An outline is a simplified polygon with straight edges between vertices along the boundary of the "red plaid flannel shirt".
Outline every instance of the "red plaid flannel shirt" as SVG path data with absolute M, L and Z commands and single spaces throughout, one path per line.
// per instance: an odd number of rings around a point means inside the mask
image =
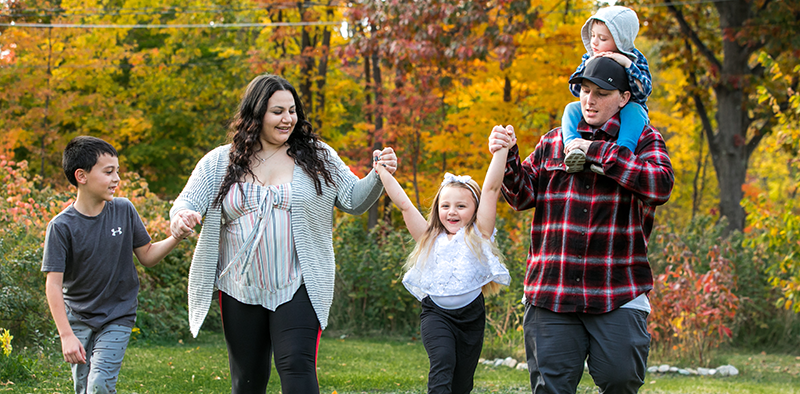
M 560 127 L 543 136 L 533 152 L 524 162 L 520 162 L 518 146 L 514 146 L 509 153 L 504 176 L 502 191 L 509 204 L 517 211 L 535 208 L 531 229 L 531 245 L 528 256 L 524 289 L 526 302 L 556 312 L 605 313 L 615 309 L 652 289 L 653 279 L 647 256 L 647 244 L 653 225 L 656 206 L 667 203 L 673 187 L 674 175 L 664 140 L 658 131 L 648 125 L 643 132 L 634 153 L 615 144 L 619 125 L 618 113 L 601 127 L 593 130 L 583 121 L 577 126 L 584 139 L 592 140 L 584 171 L 572 174 L 566 173 Z M 588 170 L 591 163 L 601 164 L 606 175 L 599 175 Z

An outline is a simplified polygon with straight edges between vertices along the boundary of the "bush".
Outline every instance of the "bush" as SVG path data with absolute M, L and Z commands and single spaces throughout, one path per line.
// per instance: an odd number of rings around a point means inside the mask
M 336 223 L 334 231 L 334 245 L 337 271 L 336 275 L 334 303 L 332 307 L 329 324 L 331 329 L 357 333 L 412 334 L 417 332 L 418 325 L 419 303 L 404 287 L 402 283 L 403 272 L 402 267 L 407 256 L 413 248 L 413 240 L 405 229 L 394 229 L 381 222 L 369 231 L 363 218 L 344 215 Z
M 526 223 L 528 215 L 518 215 L 521 220 L 513 221 L 498 218 L 496 225 L 497 231 L 495 238 L 499 248 L 505 258 L 505 264 L 509 271 L 511 279 L 510 285 L 501 289 L 497 296 L 486 298 L 486 311 L 487 327 L 482 355 L 485 358 L 503 358 L 511 356 L 519 360 L 524 358 L 524 336 L 522 327 L 524 312 L 524 305 L 522 301 L 524 293 L 524 280 L 527 269 L 527 256 L 530 243 L 530 233 Z
M 648 325 L 653 338 L 653 347 L 667 355 L 677 356 L 682 359 L 688 358 L 702 366 L 708 366 L 711 351 L 732 337 L 732 327 L 740 301 L 733 291 L 736 285 L 730 261 L 722 256 L 720 246 L 711 246 L 704 257 L 705 263 L 683 243 L 676 239 L 669 242 L 663 253 L 668 263 L 664 272 L 654 277 L 654 289 L 650 298 L 652 310 Z
M 714 260 L 727 260 L 731 270 L 728 288 L 738 300 L 735 316 L 732 321 L 726 321 L 723 325 L 731 330 L 731 339 L 718 337 L 716 345 L 728 343 L 732 346 L 761 350 L 778 350 L 793 349 L 800 345 L 800 318 L 789 311 L 779 309 L 774 305 L 781 296 L 779 290 L 770 285 L 765 256 L 760 256 L 758 244 L 749 241 L 755 234 L 735 233 L 725 236 L 726 224 L 724 220 L 716 223 L 709 216 L 700 216 L 683 228 L 676 228 L 668 225 L 660 226 L 654 231 L 649 247 L 651 265 L 656 278 L 668 272 L 668 267 L 672 265 L 671 274 L 678 272 L 687 279 L 691 273 L 696 280 L 710 271 Z M 649 295 L 654 308 L 650 320 L 663 319 L 659 325 L 666 327 L 664 321 L 680 318 L 680 312 L 668 303 L 663 308 L 657 305 L 664 292 L 664 286 L 677 284 L 677 278 L 673 277 L 670 282 L 662 283 Z M 666 333 L 656 331 L 653 340 L 654 350 L 664 349 L 669 350 L 674 343 L 666 344 L 674 338 L 665 338 Z M 661 316 L 659 308 L 671 309 L 675 312 L 668 316 Z M 677 270 L 677 266 L 690 260 L 690 268 Z M 655 326 L 651 324 L 651 330 L 655 330 Z
M 755 202 L 746 204 L 752 211 L 749 218 L 752 224 L 748 229 L 749 233 L 744 243 L 749 247 L 755 250 L 760 260 L 767 263 L 765 269 L 769 277 L 770 283 L 782 293 L 781 297 L 775 302 L 777 307 L 800 313 L 800 263 L 798 259 L 800 255 L 800 215 L 793 202 L 781 208 L 780 212 L 774 212 L 762 197 Z
M 743 246 L 751 253 L 753 262 L 744 276 L 748 282 L 746 299 L 754 306 L 747 311 L 740 331 L 741 343 L 752 348 L 769 348 L 778 350 L 800 348 L 800 264 L 797 259 L 800 254 L 800 213 L 794 202 L 780 205 L 768 202 L 763 194 L 744 201 L 744 205 L 748 212 L 748 226 L 742 239 Z
M 22 345 L 38 346 L 50 331 L 50 315 L 44 292 L 44 276 L 41 272 L 42 246 L 46 226 L 50 219 L 66 205 L 68 199 L 59 195 L 49 188 L 42 188 L 35 185 L 41 181 L 38 177 L 29 175 L 26 162 L 10 162 L 0 155 L 0 178 L 5 186 L 0 192 L 0 222 L 5 223 L 0 229 L 0 325 L 11 330 Z

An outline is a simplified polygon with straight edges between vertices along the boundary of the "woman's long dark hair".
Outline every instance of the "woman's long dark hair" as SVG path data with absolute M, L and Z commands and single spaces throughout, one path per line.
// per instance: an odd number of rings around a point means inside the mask
M 298 120 L 287 142 L 289 146 L 287 153 L 314 181 L 316 191 L 318 195 L 322 194 L 321 178 L 325 180 L 326 185 L 335 185 L 333 177 L 326 165 L 329 158 L 328 151 L 318 144 L 319 137 L 313 130 L 311 123 L 307 120 L 302 103 L 294 87 L 285 79 L 277 75 L 263 74 L 253 79 L 248 85 L 235 115 L 229 127 L 228 137 L 232 144 L 229 156 L 229 163 L 225 177 L 213 204 L 220 206 L 231 187 L 246 175 L 255 176 L 250 167 L 251 157 L 263 148 L 260 138 L 263 127 L 263 120 L 268 108 L 268 100 L 276 91 L 289 91 L 293 96 Z

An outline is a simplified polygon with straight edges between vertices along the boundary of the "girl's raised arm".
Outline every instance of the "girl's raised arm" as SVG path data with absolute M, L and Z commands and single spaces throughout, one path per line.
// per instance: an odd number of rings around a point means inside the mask
M 513 126 L 509 125 L 504 128 L 501 126 L 495 126 L 492 132 L 505 133 L 510 137 L 510 143 L 506 146 L 498 150 L 494 153 L 486 175 L 481 194 L 481 200 L 478 207 L 476 222 L 481 235 L 486 239 L 490 239 L 494 231 L 496 218 L 497 203 L 499 196 L 504 174 L 508 151 L 516 142 Z
M 402 187 L 389 171 L 381 165 L 378 156 L 375 156 L 376 160 L 373 162 L 373 166 L 379 175 L 388 196 L 401 211 L 408 230 L 415 241 L 418 241 L 422 236 L 427 228 L 427 222 L 423 216 L 411 201 L 405 192 Z

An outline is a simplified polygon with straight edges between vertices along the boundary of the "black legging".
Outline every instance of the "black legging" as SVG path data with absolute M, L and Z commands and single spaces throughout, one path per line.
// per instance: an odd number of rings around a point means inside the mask
M 246 305 L 220 291 L 220 305 L 223 318 L 223 327 L 228 350 L 232 387 L 232 394 L 264 394 L 270 377 L 270 368 L 271 354 L 275 353 L 275 366 L 280 376 L 283 393 L 320 393 L 316 373 L 316 359 L 321 329 L 304 285 L 299 288 L 290 302 L 281 305 L 273 312 L 259 305 Z
M 443 393 L 462 394 L 469 393 L 473 387 L 473 378 L 482 349 L 485 324 L 485 311 L 484 298 L 481 294 L 467 306 L 453 310 L 444 309 L 435 304 L 428 296 L 422 300 L 421 320 L 420 325 L 422 341 L 429 358 L 430 366 L 428 381 L 428 394 L 438 394 Z

